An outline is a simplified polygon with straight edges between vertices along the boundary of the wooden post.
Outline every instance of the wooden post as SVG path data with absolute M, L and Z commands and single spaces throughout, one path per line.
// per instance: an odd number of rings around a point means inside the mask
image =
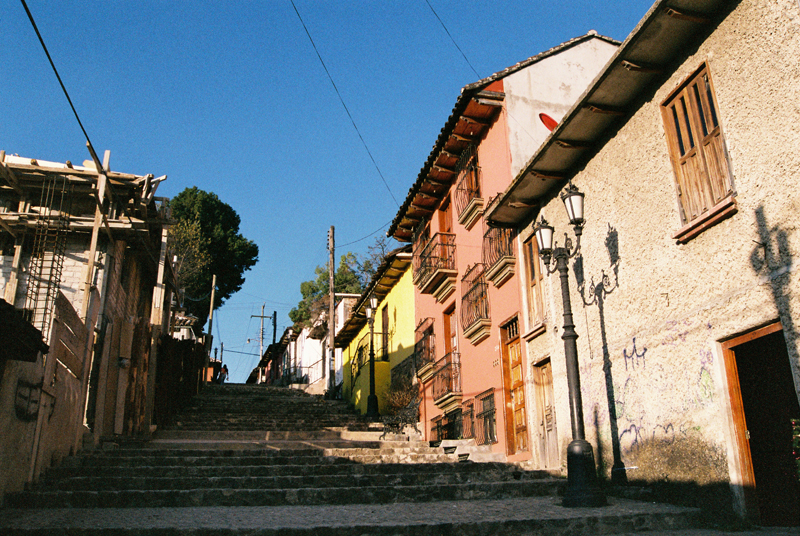
M 329 302 L 328 333 L 329 339 L 328 348 L 329 370 L 328 393 L 329 397 L 333 398 L 335 386 L 335 350 L 334 346 L 335 328 L 335 266 L 334 262 L 335 253 L 334 226 L 331 225 L 329 235 Z
M 151 333 L 151 340 L 147 374 L 147 385 L 145 397 L 144 431 L 149 436 L 151 432 L 153 415 L 155 404 L 155 386 L 158 349 L 159 341 L 163 331 L 165 316 L 168 309 L 165 305 L 166 295 L 165 275 L 167 254 L 168 226 L 162 225 L 161 244 L 156 284 L 153 291 L 152 307 L 150 315 Z
M 212 283 L 208 331 L 206 338 L 206 356 L 205 365 L 203 371 L 203 382 L 209 383 L 207 375 L 209 364 L 211 347 L 212 345 L 212 337 L 213 315 L 215 298 L 216 274 L 212 275 Z

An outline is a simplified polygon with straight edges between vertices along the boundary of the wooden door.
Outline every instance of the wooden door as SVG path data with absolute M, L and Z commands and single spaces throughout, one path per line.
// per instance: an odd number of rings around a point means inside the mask
M 528 450 L 527 420 L 525 405 L 525 379 L 518 325 L 518 320 L 514 319 L 502 328 L 503 339 L 504 369 L 504 382 L 506 405 L 507 454 L 513 454 Z
M 455 312 L 455 307 L 453 304 L 444 314 L 444 335 L 445 355 L 450 354 L 457 351 L 458 346 L 457 343 L 457 336 L 458 332 L 457 328 Z
M 723 348 L 740 462 L 748 516 L 764 526 L 800 526 L 800 484 L 797 477 L 797 469 L 792 454 L 792 419 L 800 419 L 800 407 L 797 390 L 794 385 L 786 343 L 780 323 L 776 323 L 724 343 Z
M 557 434 L 554 403 L 551 361 L 547 359 L 533 367 L 538 429 L 537 432 L 540 455 L 540 466 L 545 469 L 559 466 Z

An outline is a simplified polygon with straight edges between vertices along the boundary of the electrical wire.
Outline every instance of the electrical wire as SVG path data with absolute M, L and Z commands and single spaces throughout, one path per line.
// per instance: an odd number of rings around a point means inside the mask
M 359 239 L 346 243 L 337 245 L 337 247 L 345 247 L 362 241 L 376 234 L 387 227 L 387 226 L 391 224 L 391 221 L 389 221 L 376 230 L 369 234 Z
M 94 148 L 71 99 L 48 50 L 40 33 L 30 10 L 29 9 L 25 0 L 20 0 L 23 6 L 44 51 L 64 93 L 76 119 L 84 135 L 93 156 L 96 155 Z
M 293 0 L 290 1 L 304 29 L 319 60 L 351 122 L 373 164 L 392 199 L 399 209 L 400 205 L 395 197 L 369 148 L 356 123 L 340 92 L 333 79 L 312 37 Z
M 465 61 L 471 69 L 480 80 L 481 76 L 473 66 L 455 40 L 444 23 L 428 0 L 425 0 L 426 3 L 443 28 L 454 45 L 461 54 Z

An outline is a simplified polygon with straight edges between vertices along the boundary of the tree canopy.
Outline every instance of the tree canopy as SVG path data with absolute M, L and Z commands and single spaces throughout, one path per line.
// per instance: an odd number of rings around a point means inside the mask
M 351 252 L 342 255 L 334 276 L 334 292 L 341 294 L 361 294 L 367 287 L 370 281 L 389 251 L 389 243 L 386 238 L 378 237 L 373 245 L 369 246 L 367 255 L 363 257 Z M 329 270 L 327 262 L 324 266 L 317 266 L 314 272 L 316 278 L 301 283 L 300 288 L 302 298 L 298 305 L 290 311 L 289 316 L 297 328 L 310 327 L 322 313 L 328 311 L 329 297 Z
M 258 260 L 258 245 L 238 233 L 241 219 L 234 209 L 219 199 L 216 194 L 193 187 L 184 190 L 170 201 L 174 223 L 170 231 L 170 245 L 178 259 L 176 266 L 178 280 L 185 293 L 184 305 L 189 313 L 199 318 L 204 326 L 210 307 L 210 293 L 213 274 L 217 276 L 216 282 L 215 307 L 221 306 L 231 295 L 240 290 L 244 281 L 244 272 L 252 268 Z

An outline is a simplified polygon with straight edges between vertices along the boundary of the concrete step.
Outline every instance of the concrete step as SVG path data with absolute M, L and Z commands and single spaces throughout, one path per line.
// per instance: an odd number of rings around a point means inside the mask
M 545 471 L 521 471 L 513 466 L 494 464 L 451 463 L 409 465 L 388 463 L 374 464 L 356 464 L 343 460 L 339 463 L 315 464 L 298 464 L 286 463 L 266 465 L 248 465 L 236 464 L 221 466 L 210 463 L 205 464 L 146 466 L 139 465 L 127 466 L 103 466 L 75 467 L 61 466 L 48 471 L 39 486 L 46 489 L 53 483 L 63 479 L 78 478 L 95 478 L 180 477 L 188 478 L 221 475 L 233 477 L 270 477 L 317 476 L 321 477 L 376 476 L 411 474 L 434 480 L 441 475 L 457 475 L 460 479 L 471 478 L 478 480 L 493 478 L 500 480 L 521 479 L 543 479 L 553 476 Z
M 564 483 L 555 479 L 508 482 L 473 482 L 435 485 L 379 486 L 320 488 L 260 489 L 210 488 L 167 490 L 49 491 L 26 491 L 12 494 L 6 498 L 6 505 L 11 508 L 120 508 L 145 507 L 237 506 L 365 504 L 386 504 L 400 502 L 413 502 L 420 503 L 447 500 L 497 499 L 536 496 L 555 496 Z
M 36 488 L 52 491 L 188 490 L 195 489 L 261 489 L 340 488 L 414 486 L 438 486 L 487 482 L 547 481 L 522 474 L 507 473 L 493 474 L 478 472 L 467 473 L 450 471 L 428 472 L 397 471 L 390 473 L 350 474 L 340 472 L 335 474 L 321 475 L 310 469 L 299 475 L 278 476 L 273 474 L 257 476 L 238 468 L 216 472 L 208 471 L 196 476 L 189 476 L 180 472 L 170 475 L 154 471 L 142 471 L 136 475 L 116 476 L 76 476 L 47 481 L 44 485 Z
M 88 536 L 108 535 L 147 536 L 231 536 L 243 534 L 263 536 L 352 536 L 423 536 L 446 535 L 475 536 L 551 536 L 646 533 L 653 536 L 720 536 L 734 533 L 697 529 L 703 526 L 698 510 L 623 500 L 612 500 L 612 505 L 601 508 L 563 508 L 555 497 L 525 497 L 506 499 L 481 499 L 428 503 L 389 503 L 364 506 L 359 504 L 312 506 L 215 507 L 207 505 L 181 508 L 5 509 L 0 517 L 0 532 L 6 536 L 50 536 L 57 534 Z M 756 536 L 752 534 L 735 533 L 739 536 Z

